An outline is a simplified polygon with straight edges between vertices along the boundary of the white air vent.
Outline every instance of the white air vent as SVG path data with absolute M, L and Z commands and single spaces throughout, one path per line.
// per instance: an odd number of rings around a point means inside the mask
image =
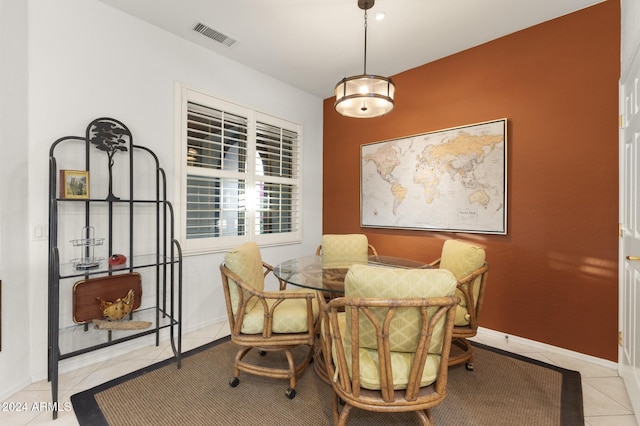
M 193 28 L 194 31 L 198 32 L 211 39 L 217 42 L 225 45 L 229 47 L 233 46 L 233 45 L 238 41 L 216 30 L 211 28 L 206 25 L 201 23 L 197 23 Z

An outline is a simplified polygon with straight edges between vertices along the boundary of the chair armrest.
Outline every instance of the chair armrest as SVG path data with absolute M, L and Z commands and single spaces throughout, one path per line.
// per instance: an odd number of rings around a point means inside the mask
M 441 258 L 439 258 L 435 260 L 428 264 L 429 267 L 434 268 L 439 268 L 440 262 L 441 262 Z
M 272 273 L 274 269 L 274 267 L 268 263 L 264 261 L 262 261 L 262 265 L 265 269 L 264 274 L 264 276 L 268 275 L 271 271 Z
M 248 285 L 236 274 L 225 268 L 223 272 L 227 275 L 238 288 L 239 297 L 237 311 L 232 322 L 232 333 L 237 335 L 241 334 L 241 330 L 247 308 L 252 299 L 257 299 L 263 310 L 264 319 L 262 336 L 266 338 L 270 337 L 273 333 L 273 321 L 275 310 L 286 300 L 299 299 L 306 300 L 307 324 L 310 336 L 313 336 L 315 331 L 315 319 L 313 309 L 313 303 L 317 295 L 313 292 L 294 292 L 272 291 L 259 291 Z M 275 301 L 269 305 L 268 301 Z
M 489 265 L 485 262 L 483 266 L 477 269 L 470 274 L 458 280 L 458 284 L 459 286 L 475 280 L 475 278 L 482 274 L 486 273 L 489 269 Z
M 268 263 L 264 261 L 262 263 L 263 268 L 265 269 L 263 274 L 265 278 L 269 273 L 271 273 L 274 271 L 274 267 Z M 279 290 L 285 290 L 287 285 L 287 282 L 277 277 L 279 284 Z
M 265 291 L 257 294 L 264 299 L 271 299 L 275 300 L 284 299 L 282 300 L 291 299 L 313 299 L 316 297 L 315 293 L 311 290 L 307 291 L 293 292 L 269 291 Z
M 483 294 L 489 268 L 488 262 L 484 264 L 484 265 L 465 277 L 459 280 L 456 287 L 462 292 L 466 300 L 466 307 L 469 318 L 469 323 L 472 328 L 477 328 L 478 324 L 478 316 L 483 298 Z M 476 291 L 475 290 L 476 285 L 480 286 L 479 292 L 477 298 L 475 296 Z M 479 283 L 477 277 L 481 277 Z
M 241 291 L 240 304 L 246 304 L 251 297 L 245 299 L 242 294 L 247 293 L 260 299 L 271 299 L 275 300 L 282 299 L 311 299 L 315 298 L 315 294 L 311 292 L 297 292 L 265 291 L 259 291 L 245 283 L 238 275 L 227 269 L 226 273 Z M 267 272 L 265 276 L 269 273 Z

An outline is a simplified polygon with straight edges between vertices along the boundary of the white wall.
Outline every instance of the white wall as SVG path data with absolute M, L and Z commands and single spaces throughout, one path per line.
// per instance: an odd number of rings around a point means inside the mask
M 222 57 L 94 0 L 28 0 L 28 129 L 28 189 L 22 192 L 28 194 L 29 229 L 12 233 L 20 241 L 28 240 L 33 227 L 47 224 L 47 190 L 48 150 L 53 140 L 66 135 L 83 135 L 86 126 L 94 117 L 109 116 L 121 120 L 130 128 L 137 144 L 144 145 L 155 151 L 168 176 L 170 201 L 173 172 L 174 83 L 179 82 L 213 95 L 303 124 L 303 244 L 263 249 L 264 259 L 273 264 L 290 257 L 313 252 L 321 237 L 321 198 L 322 150 L 322 100 Z M 22 352 L 29 351 L 30 366 L 26 374 L 35 382 L 46 377 L 47 241 L 29 241 L 27 266 L 29 295 L 21 304 L 30 310 L 29 327 Z M 186 257 L 184 261 L 184 328 L 191 330 L 224 318 L 225 313 L 218 268 L 222 254 Z M 25 377 L 11 377 L 1 369 L 0 381 L 5 389 L 21 383 Z M 71 359 L 66 367 L 71 368 L 77 360 Z M 5 203 L 0 206 L 4 215 Z
M 0 0 L 0 183 L 0 237 L 0 279 L 2 283 L 2 346 L 0 354 L 0 392 L 10 392 L 22 387 L 30 382 L 29 355 L 29 330 L 30 320 L 29 289 L 29 269 L 27 263 L 29 243 L 27 210 L 28 148 L 27 103 L 27 4 L 21 0 Z M 42 293 L 46 296 L 46 286 Z
M 623 75 L 628 72 L 628 69 L 631 65 L 634 55 L 636 55 L 638 46 L 637 43 L 640 38 L 640 25 L 637 24 L 640 19 L 640 3 L 636 0 L 621 0 L 621 69 Z

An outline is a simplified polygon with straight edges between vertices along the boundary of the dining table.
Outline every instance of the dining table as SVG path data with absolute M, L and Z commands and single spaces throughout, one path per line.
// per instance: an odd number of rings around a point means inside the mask
M 322 306 L 326 300 L 344 295 L 344 281 L 349 268 L 355 264 L 364 264 L 377 267 L 385 267 L 409 269 L 422 268 L 430 268 L 429 264 L 421 261 L 390 256 L 372 255 L 355 259 L 334 258 L 320 255 L 310 255 L 284 261 L 274 267 L 273 273 L 279 279 L 289 284 L 299 287 L 317 291 L 318 298 Z M 319 341 L 314 357 L 314 371 L 325 383 L 330 384 L 326 365 L 322 351 L 322 345 Z M 321 338 L 320 327 L 319 320 L 317 333 Z
M 390 256 L 372 255 L 358 259 L 347 260 L 343 259 L 326 258 L 321 255 L 312 255 L 287 260 L 275 266 L 274 271 L 275 276 L 286 283 L 299 287 L 320 291 L 334 297 L 344 295 L 344 280 L 350 266 L 354 264 L 364 264 L 372 266 L 410 269 L 417 268 L 428 268 L 429 264 L 421 261 Z

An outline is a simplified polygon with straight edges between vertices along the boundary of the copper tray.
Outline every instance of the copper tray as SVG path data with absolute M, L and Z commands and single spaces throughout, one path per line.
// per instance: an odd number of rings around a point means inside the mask
M 142 292 L 141 277 L 139 273 L 129 273 L 97 278 L 88 279 L 76 282 L 73 287 L 73 320 L 77 323 L 82 323 L 97 319 L 102 319 L 103 315 L 99 305 L 97 298 L 112 302 L 119 298 L 124 298 L 131 289 L 135 292 L 134 299 L 134 310 L 139 308 L 141 304 Z

